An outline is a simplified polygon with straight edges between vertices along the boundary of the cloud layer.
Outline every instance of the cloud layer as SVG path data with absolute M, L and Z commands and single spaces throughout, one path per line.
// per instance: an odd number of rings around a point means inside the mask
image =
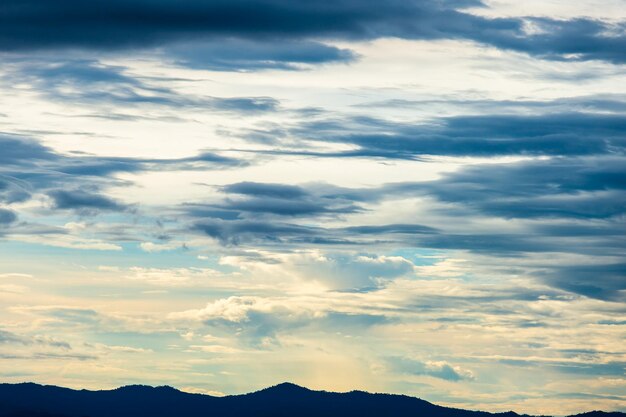
M 406 393 L 455 407 L 545 415 L 574 414 L 593 409 L 625 410 L 626 194 L 626 97 L 624 21 L 598 10 L 595 19 L 579 15 L 594 5 L 530 2 L 522 7 L 507 0 L 374 1 L 192 0 L 181 3 L 168 0 L 89 2 L 6 1 L 0 8 L 0 265 L 0 379 L 98 389 L 134 383 L 172 385 L 196 392 L 241 393 L 286 380 L 319 389 Z

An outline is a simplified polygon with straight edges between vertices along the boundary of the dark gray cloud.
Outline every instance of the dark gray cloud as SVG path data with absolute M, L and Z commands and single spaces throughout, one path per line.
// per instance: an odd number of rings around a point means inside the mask
M 430 123 L 412 124 L 393 122 L 366 117 L 356 117 L 336 119 L 324 119 L 307 122 L 290 130 L 291 136 L 308 141 L 338 143 L 356 146 L 354 150 L 338 152 L 313 152 L 307 149 L 274 152 L 288 154 L 335 157 L 374 157 L 396 159 L 417 159 L 427 156 L 435 155 L 460 157 L 465 156 L 483 157 L 513 155 L 558 156 L 578 156 L 617 153 L 623 153 L 626 149 L 626 116 L 619 114 L 580 113 L 571 112 L 536 115 L 519 115 L 509 114 L 497 115 L 457 116 L 434 119 Z
M 90 155 L 70 157 L 65 157 L 56 168 L 61 173 L 70 175 L 95 177 L 112 174 L 126 172 L 132 173 L 136 172 L 158 170 L 199 170 L 208 169 L 212 166 L 222 168 L 247 166 L 248 162 L 210 152 L 203 152 L 193 156 L 174 159 L 160 158 L 107 157 Z
M 352 0 L 326 0 L 318 2 L 273 0 L 188 1 L 182 4 L 173 0 L 132 1 L 97 1 L 87 4 L 77 0 L 63 0 L 52 3 L 42 0 L 10 0 L 4 4 L 0 14 L 0 50 L 19 51 L 38 49 L 75 48 L 109 50 L 115 49 L 155 47 L 189 39 L 208 41 L 211 46 L 219 39 L 235 39 L 239 42 L 252 40 L 287 46 L 273 49 L 287 49 L 295 42 L 301 42 L 299 51 L 288 53 L 271 50 L 256 54 L 244 51 L 240 57 L 224 64 L 220 59 L 204 59 L 208 67 L 233 67 L 233 63 L 251 61 L 276 62 L 278 67 L 290 66 L 295 62 L 334 61 L 346 54 L 336 50 L 312 46 L 308 39 L 355 40 L 395 37 L 410 39 L 456 39 L 473 41 L 503 49 L 517 51 L 548 59 L 586 60 L 595 59 L 618 63 L 626 62 L 624 22 L 611 23 L 585 18 L 558 20 L 546 18 L 489 18 L 472 14 L 462 9 L 471 6 L 484 7 L 481 1 L 457 1 L 390 0 L 384 3 Z M 225 55 L 214 46 L 209 53 Z M 535 25 L 539 30 L 527 31 L 528 24 Z M 193 67 L 203 60 L 187 60 Z M 249 68 L 258 67 L 264 64 L 252 64 Z
M 348 63 L 356 60 L 356 55 L 351 51 L 312 41 L 296 41 L 282 40 L 278 42 L 267 42 L 229 38 L 216 41 L 199 41 L 192 43 L 175 44 L 164 49 L 165 59 L 172 60 L 177 64 L 188 68 L 221 71 L 250 71 L 270 69 L 295 70 L 306 68 L 313 65 L 328 63 Z
M 396 0 L 387 2 L 383 7 L 373 2 L 362 2 L 350 0 L 324 1 L 314 4 L 302 1 L 286 2 L 279 0 L 189 1 L 182 5 L 172 0 L 95 2 L 89 7 L 77 0 L 62 0 L 52 5 L 42 0 L 30 0 L 25 2 L 11 1 L 3 8 L 0 22 L 4 28 L 0 45 L 5 50 L 24 48 L 46 48 L 63 46 L 112 48 L 154 45 L 182 38 L 218 36 L 252 38 L 289 38 L 329 36 L 333 37 L 366 38 L 381 36 L 400 36 L 412 34 L 422 37 L 439 37 L 437 26 L 444 17 L 463 17 L 462 13 L 454 12 L 452 8 L 460 6 L 479 5 L 478 1 L 471 2 L 447 1 L 432 3 L 413 1 L 404 2 Z M 519 29 L 519 24 L 513 20 L 496 20 L 492 26 L 499 28 Z M 39 24 L 26 31 L 22 25 L 35 23 Z
M 202 152 L 197 155 L 175 159 L 159 158 L 108 157 L 85 154 L 75 154 L 65 155 L 59 153 L 31 138 L 12 135 L 0 134 L 0 147 L 3 151 L 0 155 L 0 194 L 4 190 L 14 187 L 21 187 L 25 189 L 29 183 L 40 183 L 48 186 L 52 184 L 66 185 L 76 179 L 83 177 L 99 177 L 122 172 L 133 172 L 146 171 L 154 169 L 181 170 L 206 169 L 212 166 L 226 167 L 245 166 L 247 162 L 210 152 Z
M 531 253 L 570 251 L 576 251 L 576 248 L 563 248 L 562 244 L 551 242 L 547 242 L 537 236 L 521 233 L 493 233 L 483 232 L 481 233 L 467 233 L 463 234 L 451 233 L 443 233 L 422 238 L 414 242 L 416 245 L 428 248 L 443 249 L 451 249 L 466 250 L 479 253 L 497 256 L 511 256 L 516 254 Z
M 0 153 L 0 167 L 12 166 L 28 164 L 32 164 L 37 161 L 44 160 L 54 160 L 60 158 L 51 149 L 30 138 L 14 135 L 5 134 L 0 132 L 0 149 L 3 149 Z
M 257 198 L 270 197 L 270 193 L 285 192 L 285 198 L 292 202 L 314 194 L 320 198 L 354 204 L 375 203 L 390 199 L 431 196 L 444 203 L 452 203 L 467 211 L 459 211 L 457 215 L 478 215 L 528 219 L 556 218 L 567 219 L 616 219 L 624 213 L 626 194 L 626 169 L 621 157 L 608 155 L 600 157 L 541 159 L 509 163 L 494 163 L 471 165 L 433 181 L 394 183 L 372 188 L 352 189 L 319 184 L 304 188 L 300 187 L 271 184 L 242 183 L 224 187 L 224 191 L 249 194 Z M 614 227 L 603 228 L 596 224 L 587 227 L 583 224 L 537 225 L 537 231 L 542 230 L 558 236 L 582 236 L 587 234 L 614 235 L 617 231 Z M 346 231 L 369 233 L 406 233 L 429 232 L 411 225 L 389 225 L 385 226 L 349 227 Z M 447 214 L 455 215 L 451 209 Z
M 617 264 L 575 265 L 557 268 L 544 273 L 542 276 L 545 282 L 550 285 L 571 292 L 583 295 L 592 298 L 622 302 L 626 301 L 626 263 L 619 263 Z
M 0 202 L 5 204 L 9 204 L 21 202 L 28 200 L 30 197 L 30 193 L 23 188 L 23 184 L 21 184 L 10 178 L 4 179 L 2 178 L 2 174 L 0 174 Z
M 362 208 L 350 201 L 339 197 L 321 195 L 317 190 L 306 190 L 301 187 L 289 185 L 248 182 L 229 184 L 220 190 L 228 195 L 222 202 L 210 204 L 188 204 L 188 214 L 200 217 L 207 216 L 211 217 L 211 213 L 216 214 L 218 218 L 232 219 L 237 218 L 256 218 L 260 215 L 287 216 L 334 216 L 362 211 Z
M 352 213 L 359 211 L 357 207 L 351 204 L 334 206 L 330 204 L 324 204 L 324 201 L 302 200 L 298 201 L 279 199 L 264 198 L 260 199 L 228 200 L 221 204 L 215 204 L 213 207 L 220 209 L 235 211 L 240 213 L 251 214 L 257 213 L 278 215 L 281 216 L 304 216 L 330 214 L 341 214 Z
M 233 246 L 268 246 L 278 248 L 284 248 L 290 245 L 317 246 L 342 246 L 369 245 L 377 243 L 388 243 L 401 241 L 412 246 L 418 244 L 416 240 L 401 240 L 387 239 L 387 235 L 372 233 L 368 227 L 359 231 L 359 227 L 337 228 L 329 228 L 279 221 L 275 219 L 253 220 L 233 219 L 225 218 L 222 213 L 202 212 L 213 217 L 207 219 L 194 221 L 191 226 L 191 231 L 200 232 L 214 238 L 224 245 Z M 422 233 L 420 234 L 432 233 L 433 229 L 425 226 L 415 225 L 409 226 L 416 232 L 410 232 L 408 225 L 382 225 L 380 229 L 389 229 L 390 233 L 401 228 L 405 229 L 407 234 Z
M 69 209 L 78 211 L 82 213 L 109 211 L 126 211 L 129 207 L 110 198 L 102 195 L 81 190 L 54 190 L 47 193 L 53 200 L 55 209 Z
M 550 361 L 537 361 L 518 359 L 503 359 L 499 361 L 506 365 L 528 367 L 540 367 L 549 368 L 555 371 L 568 374 L 573 374 L 593 376 L 623 376 L 626 371 L 626 362 L 610 362 L 606 363 L 588 362 L 580 362 Z
M 295 243 L 298 241 L 303 243 L 316 241 L 321 243 L 322 239 L 315 236 L 323 234 L 322 229 L 286 223 L 239 220 L 231 221 L 227 221 L 214 219 L 195 222 L 193 229 L 201 232 L 217 240 L 226 245 L 236 245 L 244 243 L 248 244 L 255 243 L 259 244 L 268 243 L 278 244 L 290 242 Z
M 382 235 L 395 234 L 410 235 L 429 234 L 433 234 L 438 231 L 434 228 L 417 224 L 384 224 L 386 225 L 364 226 L 351 226 L 341 229 L 345 232 L 358 235 Z
M 302 198 L 310 194 L 301 187 L 292 185 L 245 182 L 224 185 L 223 190 L 228 193 L 246 195 L 256 197 L 285 198 Z
M 282 221 L 270 217 L 243 219 L 239 218 L 240 214 L 235 211 L 222 211 L 194 206 L 185 206 L 185 212 L 190 215 L 192 221 L 191 230 L 205 234 L 217 240 L 224 245 L 239 245 L 246 246 L 253 245 L 283 247 L 289 245 L 332 245 L 342 246 L 367 245 L 379 243 L 401 242 L 411 246 L 420 245 L 418 236 L 436 234 L 437 230 L 433 228 L 417 224 L 389 224 L 374 226 L 353 226 L 341 228 L 327 228 L 318 225 L 314 226 Z M 309 222 L 321 220 L 313 213 L 309 213 Z M 393 238 L 393 235 L 405 235 L 404 239 Z M 511 239 L 513 236 L 503 236 L 502 239 Z M 526 247 L 533 247 L 529 242 Z M 492 248 L 496 245 L 494 241 Z
M 15 59 L 11 65 L 7 65 L 8 71 L 2 76 L 7 84 L 27 83 L 35 87 L 37 91 L 51 99 L 102 105 L 128 106 L 149 105 L 195 108 L 218 112 L 254 113 L 278 111 L 280 102 L 270 97 L 234 97 L 228 98 L 205 96 L 197 96 L 178 94 L 172 89 L 164 86 L 170 80 L 131 76 L 123 66 L 105 65 L 95 60 L 77 59 L 68 59 L 61 61 L 50 58 L 41 60 L 23 59 Z
M 319 225 L 324 220 L 343 218 L 348 215 L 363 212 L 367 210 L 361 203 L 381 200 L 391 193 L 377 189 L 367 190 L 354 190 L 344 189 L 324 184 L 310 184 L 302 186 L 272 183 L 242 182 L 223 186 L 218 189 L 227 197 L 215 203 L 187 203 L 181 207 L 183 214 L 193 222 L 193 229 L 204 233 L 228 245 L 268 244 L 272 245 L 299 244 L 351 245 L 387 235 L 410 235 L 435 233 L 435 229 L 417 224 L 392 224 L 368 226 L 351 226 L 340 228 L 326 228 Z M 307 224 L 298 224 L 298 220 L 304 220 Z M 372 191 L 372 196 L 368 196 L 368 191 Z
M 405 187 L 408 191 L 421 188 L 441 201 L 460 204 L 477 210 L 478 214 L 511 218 L 559 218 L 604 219 L 621 216 L 626 213 L 626 168 L 621 157 L 605 157 L 601 158 L 574 158 L 536 161 L 502 164 L 489 164 L 473 166 L 451 174 L 444 175 L 442 179 L 428 183 L 395 186 L 398 191 Z
M 10 224 L 16 221 L 17 219 L 17 215 L 11 210 L 0 208 L 0 225 L 5 225 Z
M 222 111 L 250 113 L 261 112 L 273 112 L 278 110 L 279 106 L 279 101 L 270 97 L 236 97 L 232 98 L 209 98 L 206 108 Z
M 612 24 L 593 19 L 579 18 L 568 20 L 558 20 L 546 18 L 529 18 L 528 21 L 537 27 L 537 32 L 523 37 L 509 36 L 490 37 L 487 33 L 488 39 L 482 40 L 499 48 L 524 52 L 547 59 L 566 60 L 602 60 L 622 64 L 626 61 L 626 56 L 623 52 L 626 45 L 626 24 L 622 22 Z
M 205 234 L 228 246 L 267 246 L 277 248 L 284 248 L 291 245 L 314 246 L 318 245 L 351 247 L 357 245 L 369 245 L 391 243 L 399 243 L 410 246 L 441 248 L 452 248 L 452 243 L 447 243 L 445 236 L 438 236 L 436 229 L 422 225 L 392 224 L 373 226 L 353 226 L 341 228 L 330 228 L 319 225 L 320 217 L 310 216 L 308 224 L 281 221 L 274 218 L 241 219 L 231 217 L 231 212 L 226 213 L 210 210 L 193 211 L 191 230 Z M 465 239 L 484 240 L 483 246 L 466 244 L 455 244 L 454 248 L 480 250 L 491 252 L 511 252 L 528 250 L 532 252 L 554 250 L 554 245 L 540 245 L 539 247 L 528 239 L 513 235 L 479 236 L 466 236 Z M 499 249 L 497 244 L 502 241 L 511 241 L 507 247 Z M 194 217 L 203 216 L 202 221 Z M 311 220 L 316 225 L 310 225 Z
M 626 97 L 621 94 L 595 94 L 582 96 L 564 97 L 554 100 L 533 100 L 527 99 L 509 100 L 477 99 L 461 98 L 457 96 L 446 96 L 442 98 L 425 98 L 417 100 L 401 99 L 393 99 L 361 103 L 354 106 L 356 108 L 391 108 L 424 110 L 441 109 L 459 109 L 468 114 L 476 113 L 481 115 L 490 114 L 499 114 L 504 112 L 508 114 L 518 114 L 522 112 L 561 114 L 572 112 L 582 113 L 587 112 L 620 113 L 626 112 Z

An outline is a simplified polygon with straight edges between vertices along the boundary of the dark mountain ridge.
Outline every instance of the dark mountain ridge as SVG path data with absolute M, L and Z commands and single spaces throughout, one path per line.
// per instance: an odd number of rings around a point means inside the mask
M 495 414 L 484 412 L 441 407 L 420 399 L 403 395 L 375 394 L 359 391 L 340 393 L 310 390 L 291 383 L 285 383 L 248 394 L 220 397 L 182 392 L 167 386 L 155 387 L 135 385 L 100 391 L 76 390 L 53 386 L 45 386 L 32 383 L 0 384 L 0 417 L 210 417 L 214 416 L 225 417 L 379 417 L 387 416 L 410 417 L 513 417 L 520 416 L 513 412 Z M 578 415 L 582 417 L 626 417 L 625 413 L 605 413 L 597 411 Z

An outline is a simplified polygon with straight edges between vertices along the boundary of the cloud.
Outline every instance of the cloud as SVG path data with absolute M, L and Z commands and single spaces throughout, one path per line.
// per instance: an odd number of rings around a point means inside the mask
M 619 156 L 545 159 L 514 162 L 470 165 L 432 181 L 393 183 L 370 188 L 343 188 L 322 184 L 300 186 L 276 184 L 236 183 L 221 188 L 233 196 L 221 203 L 189 204 L 182 208 L 193 223 L 192 229 L 203 232 L 227 245 L 252 244 L 282 245 L 287 244 L 366 244 L 374 239 L 386 239 L 410 246 L 445 249 L 459 249 L 498 254 L 521 252 L 568 252 L 594 254 L 615 254 L 619 246 L 620 219 L 626 206 L 626 172 Z M 464 218 L 478 219 L 495 218 L 535 221 L 518 227 L 514 233 L 487 227 L 480 229 L 467 227 L 452 229 L 439 221 L 428 226 L 407 223 L 358 225 L 353 222 L 347 227 L 327 227 L 324 221 L 337 215 L 344 217 L 376 211 L 379 204 L 390 201 L 432 197 L 438 205 L 438 215 L 454 220 Z M 306 223 L 297 222 L 298 216 L 307 219 Z M 561 223 L 546 223 L 557 218 Z
M 202 152 L 193 156 L 169 159 L 165 158 L 147 158 L 113 157 L 86 155 L 81 157 L 66 157 L 54 166 L 63 174 L 69 174 L 73 176 L 87 176 L 95 178 L 109 174 L 124 173 L 134 173 L 150 171 L 202 170 L 212 167 L 218 168 L 241 167 L 248 165 L 247 161 L 225 156 L 210 152 Z M 70 180 L 67 175 L 62 179 Z
M 464 370 L 457 366 L 453 366 L 446 362 L 442 361 L 429 361 L 425 362 L 401 357 L 393 357 L 388 359 L 389 364 L 395 372 L 399 372 L 408 375 L 429 376 L 449 381 L 456 382 L 463 380 L 471 380 L 475 378 L 471 372 Z
M 90 309 L 64 307 L 42 307 L 31 310 L 31 312 L 44 315 L 48 317 L 63 323 L 85 325 L 93 325 L 101 322 L 102 319 L 97 311 Z
M 426 236 L 420 239 L 416 242 L 419 246 L 436 249 L 447 249 L 466 250 L 478 253 L 497 256 L 511 256 L 522 253 L 558 252 L 563 249 L 562 245 L 554 244 L 540 240 L 537 236 L 521 233 L 487 233 L 483 231 L 482 233 L 468 233 L 464 234 L 448 233 L 442 233 L 431 236 Z
M 165 251 L 169 251 L 177 249 L 185 248 L 184 244 L 177 242 L 158 243 L 148 242 L 142 242 L 139 247 L 144 251 L 150 253 L 156 253 Z
M 531 114 L 524 115 L 514 114 L 466 115 L 434 118 L 427 123 L 393 122 L 381 119 L 361 116 L 324 118 L 304 122 L 288 131 L 291 137 L 301 138 L 303 149 L 276 150 L 267 153 L 334 157 L 381 158 L 414 160 L 429 156 L 474 157 L 487 157 L 517 155 L 534 156 L 579 156 L 623 153 L 626 149 L 626 138 L 623 133 L 626 126 L 626 117 L 621 114 L 605 114 L 569 111 L 565 113 Z M 313 151 L 304 147 L 310 141 L 335 144 L 352 145 L 355 149 L 340 151 Z
M 443 17 L 461 19 L 466 15 L 455 12 L 450 8 L 470 4 L 450 1 L 432 4 L 415 1 L 408 2 L 390 1 L 383 7 L 370 3 L 345 0 L 314 5 L 304 2 L 285 3 L 275 0 L 238 0 L 230 2 L 216 1 L 192 1 L 182 5 L 170 0 L 159 0 L 148 3 L 136 1 L 95 4 L 93 9 L 75 0 L 64 0 L 52 7 L 42 0 L 31 0 L 26 3 L 11 2 L 3 11 L 2 22 L 4 28 L 0 40 L 0 47 L 7 50 L 60 47 L 91 47 L 106 49 L 136 46 L 156 45 L 183 38 L 209 38 L 218 36 L 251 39 L 320 37 L 324 36 L 356 38 L 369 38 L 381 36 L 400 36 L 418 31 L 422 36 L 434 37 Z M 36 20 L 40 24 L 34 32 L 20 30 L 20 26 Z M 63 24 L 63 31 L 54 30 L 53 24 Z M 517 22 L 511 21 L 507 26 L 515 29 Z M 137 20 L 145 23 L 140 26 L 134 25 Z
M 7 225 L 13 223 L 17 220 L 17 216 L 13 211 L 6 209 L 4 209 L 0 208 L 0 225 Z
M 35 360 L 52 360 L 56 361 L 61 360 L 80 360 L 78 361 L 95 360 L 99 357 L 92 355 L 88 354 L 74 353 L 63 353 L 41 352 L 37 352 L 30 354 L 23 354 L 1 353 L 0 351 L 0 358 L 5 359 L 11 359 L 28 360 L 26 361 Z
M 351 51 L 312 41 L 291 41 L 284 39 L 279 42 L 264 42 L 260 40 L 228 38 L 219 40 L 197 41 L 193 43 L 177 43 L 167 47 L 163 51 L 165 60 L 172 60 L 178 65 L 195 69 L 203 69 L 217 71 L 251 71 L 272 69 L 287 70 L 305 69 L 313 65 L 328 63 L 348 63 L 356 60 L 356 55 Z
M 80 190 L 54 190 L 47 193 L 53 200 L 55 209 L 70 209 L 85 213 L 107 211 L 126 211 L 129 207 L 105 196 Z
M 327 214 L 353 213 L 359 210 L 351 205 L 342 206 L 338 205 L 334 207 L 330 204 L 323 204 L 323 202 L 301 200 L 299 201 L 280 199 L 263 198 L 259 199 L 228 200 L 224 203 L 214 205 L 214 208 L 249 214 L 257 213 L 284 216 L 305 216 Z
M 466 12 L 467 7 L 486 7 L 481 1 L 387 1 L 383 4 L 352 0 L 326 1 L 313 4 L 304 1 L 286 2 L 279 0 L 189 1 L 181 4 L 172 0 L 137 1 L 97 1 L 88 6 L 77 0 L 61 0 L 52 5 L 44 0 L 10 0 L 0 15 L 0 50 L 11 51 L 64 48 L 108 50 L 157 47 L 182 41 L 206 42 L 211 58 L 187 59 L 184 49 L 178 53 L 182 62 L 193 66 L 201 64 L 220 69 L 264 68 L 270 66 L 291 68 L 294 64 L 345 60 L 350 54 L 332 47 L 321 46 L 310 40 L 368 40 L 387 37 L 430 40 L 449 39 L 472 41 L 502 49 L 521 52 L 547 59 L 570 60 L 604 60 L 617 63 L 626 62 L 624 27 L 622 22 L 611 23 L 587 18 L 564 20 L 534 17 L 488 18 Z M 244 51 L 236 58 L 217 45 L 224 40 L 231 43 L 262 42 L 272 46 L 256 47 L 257 53 Z M 299 45 L 298 52 L 293 52 L 293 44 Z
M 10 332 L 0 330 L 0 343 L 5 344 L 25 344 L 26 340 Z
M 409 276 L 414 273 L 414 265 L 405 258 L 396 256 L 381 256 L 362 254 L 357 255 L 333 253 L 322 254 L 314 252 L 308 256 L 294 256 L 289 260 L 295 273 L 304 274 L 312 279 L 323 283 L 331 289 L 364 291 L 376 289 L 387 281 L 404 276 Z
M 438 232 L 433 228 L 417 224 L 411 225 L 406 224 L 394 225 L 335 227 L 325 227 L 321 224 L 315 225 L 280 221 L 271 218 L 251 220 L 232 218 L 228 212 L 218 212 L 210 210 L 194 212 L 194 216 L 203 215 L 211 218 L 199 220 L 192 218 L 191 231 L 207 235 L 219 241 L 222 245 L 229 246 L 247 245 L 272 246 L 276 248 L 285 247 L 289 245 L 309 247 L 318 245 L 329 246 L 353 246 L 380 243 L 383 238 L 395 235 L 410 238 L 417 235 L 421 239 L 421 235 L 430 235 Z M 316 219 L 321 223 L 324 217 Z M 415 240 L 408 240 L 415 244 Z
M 434 228 L 416 224 L 394 224 L 340 227 L 324 227 L 326 221 L 345 218 L 349 216 L 369 211 L 362 203 L 367 202 L 377 202 L 394 193 L 379 189 L 347 189 L 319 183 L 303 185 L 292 185 L 273 183 L 241 182 L 223 186 L 218 189 L 229 196 L 223 200 L 213 203 L 187 203 L 180 207 L 183 214 L 192 222 L 191 229 L 205 234 L 214 238 L 224 245 L 283 245 L 290 244 L 351 245 L 360 243 L 366 244 L 365 239 L 374 239 L 383 234 L 409 235 L 437 233 Z
M 302 187 L 291 185 L 248 182 L 242 182 L 231 184 L 222 187 L 223 191 L 234 194 L 240 194 L 249 196 L 260 197 L 280 198 L 289 199 L 306 197 L 309 193 L 305 191 Z
M 61 60 L 57 58 L 41 58 L 39 59 L 15 59 L 7 66 L 8 72 L 3 76 L 11 85 L 26 83 L 32 86 L 41 94 L 54 101 L 61 100 L 74 103 L 78 102 L 92 104 L 113 106 L 142 106 L 149 105 L 173 107 L 186 107 L 217 112 L 240 113 L 261 113 L 278 111 L 279 101 L 270 97 L 217 97 L 197 96 L 179 93 L 167 86 L 172 80 L 149 77 L 139 77 L 129 74 L 127 68 L 119 65 L 106 65 L 96 60 L 72 58 Z
M 603 300 L 622 300 L 624 288 L 621 284 L 624 270 L 615 260 L 623 256 L 624 230 L 622 219 L 626 205 L 626 171 L 619 155 L 607 155 L 529 160 L 469 165 L 431 181 L 386 184 L 370 188 L 345 188 L 322 184 L 293 185 L 245 182 L 223 186 L 220 190 L 232 196 L 225 203 L 186 206 L 192 229 L 212 237 L 227 246 L 262 247 L 280 251 L 325 246 L 329 248 L 358 248 L 377 247 L 383 242 L 391 246 L 463 251 L 506 259 L 521 258 L 515 263 L 524 274 L 559 290 Z M 346 257 L 330 252 L 309 260 L 301 259 L 297 263 L 299 271 L 317 270 L 317 279 L 337 289 L 350 290 L 379 287 L 381 278 L 395 272 L 390 262 L 374 259 Z M 436 211 L 434 220 L 423 219 L 431 226 L 408 223 L 359 225 L 350 215 L 377 211 L 380 205 L 392 201 L 416 198 L 429 203 Z M 360 208 L 342 213 L 351 225 L 342 227 L 327 223 L 328 210 L 303 210 L 298 204 L 312 201 L 326 209 L 340 201 L 343 206 Z M 547 262 L 528 268 L 521 259 L 546 254 L 576 254 L 579 259 L 553 263 Z M 514 227 L 499 228 L 493 219 L 501 219 Z M 598 263 L 592 267 L 585 266 L 585 262 Z
M 192 287 L 202 285 L 210 281 L 213 285 L 217 285 L 218 280 L 223 276 L 215 270 L 206 268 L 153 268 L 131 267 L 128 272 L 124 277 L 130 280 L 144 282 L 151 285 L 166 287 L 185 286 Z
M 0 164 L 4 167 L 8 167 L 18 165 L 32 165 L 35 161 L 46 160 L 56 160 L 60 157 L 54 153 L 51 149 L 30 138 L 2 133 L 0 133 L 0 144 L 3 150 L 0 154 Z
M 592 298 L 611 301 L 622 302 L 626 301 L 626 263 L 615 263 L 617 264 L 572 265 L 556 268 L 550 271 L 544 272 L 541 276 L 546 283 L 554 287 Z
M 0 202 L 7 204 L 19 203 L 28 200 L 30 197 L 30 192 L 26 189 L 28 188 L 25 184 L 10 178 L 5 179 L 7 180 L 2 179 L 2 175 L 0 172 Z M 1 144 L 1 138 L 0 141 Z
M 253 219 L 258 220 L 259 216 L 316 217 L 325 216 L 332 217 L 359 212 L 361 208 L 350 201 L 337 196 L 325 196 L 318 190 L 306 190 L 302 187 L 289 185 L 248 182 L 243 182 L 223 186 L 220 190 L 230 196 L 221 202 L 205 204 L 199 203 L 189 203 L 184 206 L 186 213 L 193 217 L 203 218 L 204 217 L 228 220 L 241 219 Z M 217 230 L 207 226 L 206 230 Z M 216 235 L 217 231 L 209 233 Z
M 215 331 L 223 331 L 225 335 L 232 335 L 233 330 L 237 330 L 237 335 L 243 343 L 257 347 L 269 348 L 280 344 L 280 335 L 301 331 L 316 331 L 343 330 L 352 331 L 386 323 L 388 320 L 385 316 L 343 312 L 330 309 L 320 310 L 314 306 L 304 305 L 285 298 L 269 298 L 250 296 L 234 296 L 210 302 L 202 309 L 184 311 L 170 314 L 169 318 L 176 320 L 183 320 L 200 321 Z
M 60 208 L 69 208 L 73 205 L 88 207 L 98 205 L 110 209 L 122 207 L 105 196 L 88 195 L 92 192 L 85 189 L 97 190 L 107 186 L 127 184 L 116 179 L 114 175 L 120 173 L 136 173 L 155 170 L 188 170 L 207 169 L 211 167 L 238 167 L 247 165 L 246 161 L 224 156 L 210 152 L 202 152 L 196 155 L 174 159 L 118 157 L 112 157 L 78 154 L 65 155 L 57 152 L 31 138 L 0 134 L 0 147 L 7 152 L 0 153 L 0 200 L 9 203 L 26 201 L 36 192 L 49 192 Z
M 103 213 L 120 213 L 128 215 L 137 215 L 139 206 L 122 202 L 108 195 L 110 189 L 131 184 L 130 180 L 119 178 L 117 174 L 126 173 L 136 174 L 153 171 L 179 171 L 242 167 L 248 165 L 248 161 L 205 151 L 187 157 L 175 158 L 144 158 L 99 156 L 82 153 L 61 154 L 29 137 L 0 134 L 0 148 L 8 151 L 0 153 L 0 203 L 12 205 L 1 209 L 1 226 L 11 225 L 9 238 L 25 241 L 71 248 L 121 250 L 118 240 L 145 241 L 154 238 L 155 232 L 160 236 L 163 232 L 156 232 L 149 227 L 120 227 L 105 222 L 100 228 L 93 225 L 88 229 L 71 231 L 57 225 L 51 226 L 36 223 L 39 219 L 48 220 L 43 216 L 64 210 L 87 216 Z
M 328 290 L 337 290 L 345 292 L 364 292 L 378 290 L 390 281 L 402 277 L 412 278 L 416 271 L 415 265 L 406 258 L 399 256 L 386 256 L 363 253 L 347 252 L 335 252 L 312 249 L 282 254 L 257 254 L 253 256 L 249 253 L 228 256 L 221 259 L 220 264 L 236 267 L 253 275 L 263 275 L 293 277 L 298 277 L 308 283 L 314 282 L 319 283 Z
M 367 102 L 354 105 L 355 108 L 364 109 L 414 109 L 422 111 L 427 110 L 454 110 L 462 114 L 475 114 L 479 115 L 498 114 L 519 114 L 523 112 L 533 114 L 564 114 L 568 112 L 576 112 L 583 113 L 590 112 L 595 113 L 600 112 L 618 114 L 626 112 L 626 97 L 622 94 L 616 93 L 614 94 L 593 94 L 569 97 L 561 97 L 551 100 L 529 99 L 523 98 L 504 100 L 485 98 L 463 98 L 453 95 L 441 97 L 425 97 L 418 99 L 391 99 Z
M 626 363 L 622 362 L 612 361 L 607 363 L 603 363 L 580 361 L 576 362 L 555 360 L 536 361 L 521 359 L 502 359 L 500 362 L 506 365 L 527 367 L 532 366 L 538 366 L 547 367 L 558 372 L 573 375 L 606 376 L 623 376 L 626 371 Z
M 342 229 L 345 232 L 357 235 L 370 235 L 379 236 L 392 234 L 407 235 L 434 234 L 438 231 L 434 228 L 418 224 L 386 224 L 384 225 L 349 226 Z
M 19 335 L 11 332 L 0 330 L 0 345 L 11 345 L 34 346 L 45 346 L 53 348 L 58 348 L 62 350 L 70 350 L 72 349 L 69 343 L 57 340 L 53 338 L 40 336 L 33 336 Z
M 253 242 L 260 243 L 265 240 L 277 242 L 284 241 L 285 238 L 310 240 L 315 231 L 314 228 L 284 223 L 269 223 L 254 221 L 237 221 L 207 220 L 194 223 L 192 228 L 218 240 L 223 244 L 228 245 L 236 245 L 244 242 L 249 243 Z
M 625 34 L 626 26 L 624 22 L 606 23 L 599 20 L 580 18 L 568 20 L 558 20 L 547 18 L 529 18 L 525 21 L 534 27 L 533 33 L 520 37 L 511 36 L 495 37 L 486 42 L 499 48 L 519 51 L 547 59 L 566 60 L 602 60 L 619 64 L 626 63 L 626 56 L 621 49 L 626 45 L 626 38 Z
M 626 207 L 626 170 L 621 157 L 605 157 L 601 158 L 562 159 L 501 164 L 492 164 L 471 166 L 454 173 L 444 175 L 442 179 L 420 185 L 407 186 L 406 188 L 420 189 L 423 185 L 427 193 L 433 195 L 441 201 L 455 203 L 476 209 L 479 214 L 509 218 L 557 218 L 606 219 L 623 215 Z

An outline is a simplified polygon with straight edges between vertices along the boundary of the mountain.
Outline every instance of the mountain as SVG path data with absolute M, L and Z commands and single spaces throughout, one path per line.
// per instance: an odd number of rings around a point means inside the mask
M 495 414 L 442 407 L 417 398 L 402 395 L 374 394 L 358 391 L 339 393 L 312 390 L 289 383 L 282 384 L 249 394 L 220 397 L 182 392 L 170 387 L 155 387 L 136 385 L 101 391 L 75 390 L 53 386 L 44 386 L 32 383 L 0 384 L 0 417 L 218 417 L 382 417 L 386 416 L 409 417 L 511 417 L 519 415 L 513 412 Z M 579 417 L 626 417 L 625 413 L 611 413 L 593 412 L 579 415 Z

